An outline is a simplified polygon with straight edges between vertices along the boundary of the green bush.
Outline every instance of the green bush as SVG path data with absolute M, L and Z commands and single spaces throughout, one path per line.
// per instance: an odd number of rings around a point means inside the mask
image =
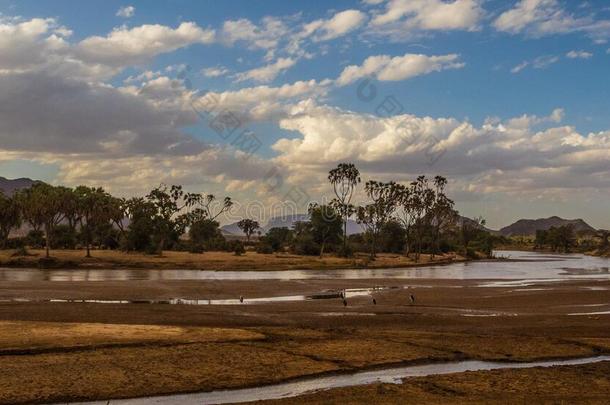
M 275 252 L 275 251 L 271 245 L 267 243 L 259 243 L 256 248 L 256 252 L 262 254 L 271 254 Z
M 45 246 L 45 242 L 44 233 L 41 231 L 32 230 L 30 231 L 29 231 L 26 237 L 26 244 L 31 247 L 37 249 L 43 248 Z

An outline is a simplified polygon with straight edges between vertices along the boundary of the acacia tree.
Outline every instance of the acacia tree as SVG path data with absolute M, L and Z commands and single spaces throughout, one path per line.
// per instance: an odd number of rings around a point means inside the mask
M 147 202 L 153 207 L 151 221 L 158 253 L 161 256 L 166 244 L 167 240 L 176 235 L 181 235 L 189 224 L 190 214 L 179 214 L 185 207 L 193 205 L 197 200 L 196 195 L 185 193 L 180 185 L 172 185 L 169 189 L 166 185 L 162 185 L 150 191 L 146 198 Z
M 435 176 L 434 183 L 435 188 L 434 193 L 434 200 L 430 209 L 431 222 L 433 225 L 433 232 L 434 250 L 432 251 L 432 255 L 440 252 L 440 237 L 442 228 L 454 222 L 457 217 L 457 213 L 454 208 L 454 202 L 443 193 L 448 180 L 441 176 Z
M 364 226 L 369 234 L 371 249 L 370 256 L 373 261 L 376 257 L 376 246 L 379 233 L 384 225 L 390 220 L 398 205 L 400 200 L 400 188 L 396 183 L 392 182 L 387 183 L 375 181 L 368 181 L 365 186 L 366 193 L 373 202 L 365 206 L 358 207 L 357 212 L 357 219 L 360 224 Z
M 361 181 L 359 171 L 353 163 L 340 163 L 337 167 L 329 172 L 328 178 L 333 187 L 336 198 L 332 200 L 331 205 L 339 214 L 343 221 L 343 253 L 347 255 L 347 222 L 350 216 L 354 214 L 356 208 L 351 203 L 355 188 Z
M 0 248 L 6 248 L 6 243 L 12 230 L 18 228 L 21 224 L 21 215 L 18 204 L 14 198 L 6 196 L 0 189 Z
M 250 219 L 246 218 L 241 220 L 237 223 L 237 225 L 247 237 L 247 242 L 249 242 L 251 236 L 256 230 L 260 229 L 260 225 L 257 221 Z
M 461 231 L 461 236 L 465 255 L 468 255 L 468 249 L 470 244 L 482 230 L 486 223 L 485 219 L 478 217 L 471 220 L 465 218 L 462 220 Z
M 313 235 L 314 241 L 320 245 L 320 258 L 322 258 L 327 244 L 338 242 L 342 231 L 342 220 L 333 207 L 326 205 L 319 205 L 314 203 L 309 206 L 308 212 L 310 216 L 311 230 Z
M 431 219 L 430 215 L 428 215 L 433 205 L 435 198 L 435 193 L 429 186 L 428 180 L 423 175 L 418 177 L 415 181 L 411 183 L 410 189 L 411 197 L 411 207 L 413 215 L 413 227 L 415 231 L 415 236 L 417 248 L 415 260 L 418 262 L 422 251 L 422 241 L 425 230 L 429 227 Z
M 90 249 L 91 241 L 91 233 L 92 229 L 98 226 L 109 223 L 112 219 L 112 204 L 111 196 L 101 188 L 92 188 L 84 186 L 80 186 L 75 189 L 74 193 L 76 197 L 77 205 L 77 216 L 85 239 L 86 251 L 86 257 L 91 257 Z
M 34 229 L 44 228 L 45 242 L 46 258 L 50 258 L 50 236 L 53 229 L 61 222 L 64 217 L 63 208 L 67 189 L 58 187 L 54 187 L 45 183 L 37 183 L 27 189 L 21 190 L 15 195 L 19 203 L 23 217 Z

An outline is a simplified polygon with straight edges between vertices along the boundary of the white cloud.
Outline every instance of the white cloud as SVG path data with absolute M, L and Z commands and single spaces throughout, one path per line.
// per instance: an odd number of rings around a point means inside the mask
M 327 20 L 317 20 L 305 26 L 308 31 L 315 27 L 315 30 L 318 34 L 313 38 L 317 41 L 325 41 L 334 39 L 345 35 L 361 26 L 366 20 L 366 14 L 358 10 L 347 10 L 337 13 L 331 18 Z
M 123 6 L 121 7 L 120 7 L 116 14 L 116 16 L 124 18 L 129 18 L 135 15 L 135 7 L 133 6 Z
M 211 78 L 223 76 L 229 73 L 229 69 L 225 67 L 221 66 L 214 66 L 216 67 L 211 67 L 202 69 L 201 72 L 205 77 Z
M 143 62 L 157 55 L 175 50 L 195 43 L 208 44 L 213 42 L 215 38 L 214 30 L 201 28 L 197 24 L 190 22 L 184 22 L 174 29 L 161 25 L 143 25 L 129 29 L 125 27 L 117 28 L 105 37 L 95 36 L 86 38 L 77 45 L 75 51 L 76 55 L 83 60 L 90 63 L 97 63 L 115 66 L 135 65 Z
M 449 69 L 458 69 L 464 67 L 464 63 L 459 61 L 459 56 L 454 54 L 435 56 L 431 56 L 419 54 L 406 54 L 402 56 L 391 57 L 387 55 L 381 55 L 368 57 L 361 65 L 352 65 L 345 68 L 337 80 L 338 85 L 346 85 L 366 76 L 375 76 L 378 80 L 385 81 L 395 81 L 408 79 L 417 76 Z
M 511 73 L 515 74 L 520 72 L 526 68 L 530 66 L 535 69 L 545 69 L 554 64 L 560 61 L 560 57 L 553 55 L 544 55 L 536 58 L 530 61 L 525 61 L 517 65 L 511 69 Z
M 384 12 L 376 12 L 374 17 L 371 21 L 371 33 L 379 35 L 387 35 L 397 40 L 410 37 L 418 32 L 433 31 L 464 30 L 471 31 L 479 29 L 479 23 L 484 14 L 484 11 L 479 0 L 455 0 L 451 1 L 435 0 L 391 0 L 386 4 Z
M 610 169 L 607 164 L 610 154 L 610 132 L 581 135 L 571 126 L 552 127 L 563 119 L 563 109 L 556 109 L 547 117 L 523 116 L 505 121 L 489 121 L 479 127 L 451 118 L 420 117 L 408 114 L 386 118 L 352 112 L 308 102 L 303 102 L 293 108 L 290 115 L 280 121 L 280 128 L 295 132 L 296 136 L 279 140 L 272 146 L 278 153 L 276 163 L 285 167 L 295 181 L 313 187 L 323 183 L 327 170 L 342 161 L 354 162 L 361 170 L 366 178 L 408 180 L 419 173 L 431 171 L 450 176 L 452 180 L 473 192 L 540 193 L 551 190 L 562 190 L 610 188 Z M 432 166 L 430 160 L 440 156 Z
M 266 83 L 275 79 L 279 74 L 295 65 L 296 60 L 291 58 L 280 58 L 274 62 L 274 63 L 237 74 L 235 77 L 238 82 L 249 80 Z
M 587 59 L 592 58 L 593 54 L 589 52 L 581 50 L 570 50 L 566 55 L 567 58 L 574 59 Z
M 308 81 L 300 81 L 276 87 L 264 85 L 240 89 L 235 91 L 215 92 L 210 92 L 195 100 L 194 105 L 202 111 L 214 111 L 227 109 L 237 114 L 245 121 L 276 120 L 286 116 L 294 103 L 304 99 L 316 99 L 324 97 L 328 92 L 331 82 L 327 80 L 320 82 L 310 80 Z
M 285 21 L 279 18 L 270 16 L 262 18 L 260 26 L 253 23 L 249 20 L 244 18 L 237 20 L 233 20 L 225 21 L 220 34 L 223 41 L 229 45 L 232 45 L 238 42 L 244 42 L 250 49 L 273 49 L 277 47 L 279 43 L 289 33 L 290 28 Z
M 610 20 L 598 20 L 594 14 L 586 14 L 578 17 L 564 9 L 558 0 L 520 0 L 510 9 L 504 12 L 493 22 L 493 26 L 499 31 L 513 34 L 524 33 L 533 37 L 540 37 L 548 35 L 576 32 L 583 32 L 597 42 L 605 42 L 610 36 Z

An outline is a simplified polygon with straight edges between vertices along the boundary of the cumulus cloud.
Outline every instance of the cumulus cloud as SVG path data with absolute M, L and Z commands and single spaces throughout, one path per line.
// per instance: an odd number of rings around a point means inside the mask
M 136 27 L 130 29 L 123 27 L 114 30 L 105 37 L 97 36 L 88 37 L 76 45 L 75 54 L 85 62 L 116 66 L 136 65 L 160 54 L 166 53 L 195 43 L 208 44 L 213 42 L 215 38 L 214 30 L 201 28 L 197 24 L 190 22 L 183 22 L 175 29 L 161 25 L 144 25 Z
M 273 63 L 257 68 L 245 72 L 239 73 L 235 76 L 238 82 L 249 80 L 266 83 L 275 79 L 279 74 L 295 65 L 296 60 L 292 58 L 280 58 Z
M 355 162 L 367 176 L 376 178 L 406 180 L 421 172 L 432 172 L 448 175 L 457 182 L 482 192 L 537 192 L 549 188 L 572 189 L 584 187 L 609 187 L 610 183 L 607 178 L 610 173 L 607 163 L 610 153 L 610 133 L 600 133 L 582 135 L 570 126 L 553 127 L 563 118 L 563 109 L 554 110 L 548 117 L 524 116 L 504 121 L 490 120 L 479 127 L 467 122 L 449 118 L 420 117 L 408 114 L 385 118 L 352 112 L 304 101 L 293 108 L 290 116 L 280 120 L 280 127 L 299 135 L 279 140 L 272 147 L 279 153 L 276 162 L 289 170 L 299 182 L 323 182 L 326 171 L 338 162 L 347 161 Z M 583 187 L 583 177 L 588 176 Z
M 133 6 L 123 6 L 121 7 L 120 7 L 116 14 L 116 16 L 124 18 L 129 18 L 135 15 L 135 7 Z
M 401 39 L 410 37 L 420 32 L 429 31 L 465 30 L 470 31 L 477 30 L 484 11 L 479 0 L 455 0 L 451 1 L 435 0 L 390 0 L 382 12 L 376 12 L 370 24 L 371 32 L 378 35 L 386 35 L 396 39 Z
M 325 20 L 316 20 L 307 24 L 304 28 L 304 32 L 309 35 L 315 32 L 316 34 L 314 38 L 317 41 L 325 41 L 334 39 L 347 34 L 363 25 L 366 20 L 366 14 L 358 10 L 354 10 L 353 9 L 339 12 L 329 19 Z
M 263 18 L 260 25 L 256 25 L 251 21 L 244 18 L 236 20 L 224 21 L 220 34 L 222 41 L 230 45 L 240 42 L 245 43 L 250 49 L 272 49 L 277 47 L 279 43 L 289 32 L 290 28 L 286 22 L 280 18 L 267 16 Z
M 320 81 L 310 80 L 290 83 L 275 87 L 264 85 L 245 88 L 236 91 L 210 92 L 193 100 L 194 106 L 199 110 L 207 112 L 222 110 L 228 110 L 238 115 L 243 122 L 251 121 L 276 120 L 287 115 L 294 104 L 304 99 L 310 99 L 314 100 L 322 98 L 328 93 L 331 84 L 330 80 Z
M 127 67 L 144 63 L 160 54 L 169 52 L 196 43 L 209 43 L 214 40 L 214 31 L 202 28 L 193 23 L 183 23 L 175 29 L 160 25 L 143 25 L 129 29 L 125 27 L 115 29 L 105 37 L 99 36 L 88 37 L 77 43 L 72 43 L 67 40 L 71 33 L 69 29 L 60 25 L 53 19 L 34 19 L 23 21 L 19 20 L 0 22 L 0 72 L 9 73 L 40 72 L 66 77 L 100 80 L 108 79 Z
M 464 62 L 459 61 L 459 56 L 454 54 L 435 56 L 431 56 L 420 54 L 404 54 L 406 55 L 393 57 L 386 55 L 371 56 L 367 58 L 362 65 L 352 65 L 345 68 L 337 80 L 338 85 L 346 85 L 366 76 L 373 76 L 382 81 L 393 81 L 404 80 L 418 76 L 449 69 L 458 69 L 465 66 Z

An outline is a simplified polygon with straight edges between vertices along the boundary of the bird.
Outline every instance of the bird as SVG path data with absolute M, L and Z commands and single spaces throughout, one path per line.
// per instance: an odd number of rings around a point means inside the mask
M 240 303 L 243 303 L 244 299 L 243 296 L 240 296 L 239 301 L 240 299 Z
M 377 303 L 375 298 L 373 298 L 373 304 L 376 305 Z
M 344 298 L 343 300 L 343 304 L 345 308 L 347 306 L 347 302 Z
M 414 295 L 412 294 L 410 294 L 410 300 L 411 304 L 415 304 L 415 300 L 416 302 Z

